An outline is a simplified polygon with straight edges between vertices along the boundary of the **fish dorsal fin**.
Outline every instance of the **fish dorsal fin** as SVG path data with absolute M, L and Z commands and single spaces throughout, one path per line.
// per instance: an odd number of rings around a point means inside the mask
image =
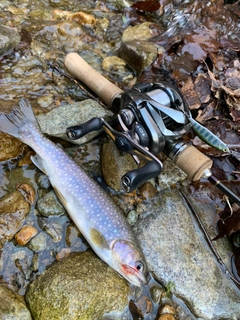
M 106 240 L 102 234 L 97 230 L 95 228 L 91 228 L 90 231 L 90 236 L 91 240 L 94 244 L 96 246 L 102 248 L 100 249 L 104 249 L 109 250 L 110 249 L 108 244 Z
M 35 166 L 39 168 L 43 173 L 47 175 L 46 169 L 45 169 L 42 158 L 37 154 L 34 156 L 32 156 L 30 157 Z

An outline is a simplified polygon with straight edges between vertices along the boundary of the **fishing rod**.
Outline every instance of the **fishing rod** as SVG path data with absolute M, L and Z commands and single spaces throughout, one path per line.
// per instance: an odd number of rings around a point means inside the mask
M 137 161 L 139 157 L 146 159 L 146 164 L 142 167 L 130 171 L 124 174 L 121 179 L 121 186 L 125 192 L 131 192 L 150 179 L 157 176 L 161 173 L 163 166 L 162 162 L 156 156 L 160 151 L 165 154 L 185 173 L 191 181 L 197 181 L 204 177 L 226 195 L 235 203 L 240 204 L 240 198 L 228 188 L 212 174 L 211 169 L 213 161 L 192 145 L 183 141 L 183 136 L 193 129 L 200 138 L 213 147 L 226 153 L 230 153 L 228 146 L 220 139 L 209 130 L 192 118 L 190 111 L 184 98 L 179 90 L 169 83 L 163 81 L 156 83 L 142 83 L 134 86 L 129 90 L 124 92 L 96 71 L 84 60 L 76 53 L 69 53 L 65 58 L 65 66 L 69 73 L 83 83 L 97 95 L 109 108 L 120 110 L 117 116 L 118 121 L 121 127 L 121 131 L 114 130 L 104 119 L 96 117 L 91 119 L 87 122 L 79 125 L 67 128 L 66 133 L 69 138 L 73 140 L 77 139 L 94 130 L 104 129 L 114 142 L 119 150 L 132 154 Z

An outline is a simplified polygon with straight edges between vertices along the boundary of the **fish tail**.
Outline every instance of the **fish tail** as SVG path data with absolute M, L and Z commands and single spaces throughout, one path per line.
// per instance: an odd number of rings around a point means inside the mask
M 19 103 L 19 106 L 15 107 L 10 114 L 0 114 L 0 131 L 4 132 L 13 136 L 24 142 L 24 138 L 29 130 L 25 130 L 29 127 L 33 127 L 32 126 L 39 128 L 39 126 L 35 117 L 31 106 L 28 100 L 24 98 L 22 98 Z

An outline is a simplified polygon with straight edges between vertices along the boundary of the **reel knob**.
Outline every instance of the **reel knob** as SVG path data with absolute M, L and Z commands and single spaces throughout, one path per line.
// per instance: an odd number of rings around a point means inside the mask
M 74 140 L 78 139 L 82 137 L 88 133 L 96 130 L 100 130 L 102 128 L 103 124 L 101 118 L 94 117 L 88 121 L 80 125 L 69 127 L 66 130 L 66 135 L 67 135 L 69 139 Z
M 124 175 L 122 176 L 121 181 L 121 186 L 125 192 L 131 192 L 136 189 L 141 185 L 151 179 L 154 178 L 160 174 L 162 168 L 158 162 L 154 161 L 148 161 L 146 165 L 142 167 L 128 172 Z

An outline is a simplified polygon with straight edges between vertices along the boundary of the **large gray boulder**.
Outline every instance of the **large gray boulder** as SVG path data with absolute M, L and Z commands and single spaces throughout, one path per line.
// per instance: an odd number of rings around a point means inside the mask
M 185 301 L 197 318 L 206 320 L 229 319 L 238 319 L 240 316 L 240 292 L 230 278 L 224 273 L 212 252 L 209 248 L 205 239 L 196 221 L 180 195 L 178 189 L 168 191 L 163 191 L 152 199 L 150 204 L 143 205 L 137 209 L 141 212 L 141 218 L 135 226 L 135 230 L 142 246 L 149 268 L 159 281 L 167 286 L 170 282 L 174 284 L 172 292 L 178 297 Z

